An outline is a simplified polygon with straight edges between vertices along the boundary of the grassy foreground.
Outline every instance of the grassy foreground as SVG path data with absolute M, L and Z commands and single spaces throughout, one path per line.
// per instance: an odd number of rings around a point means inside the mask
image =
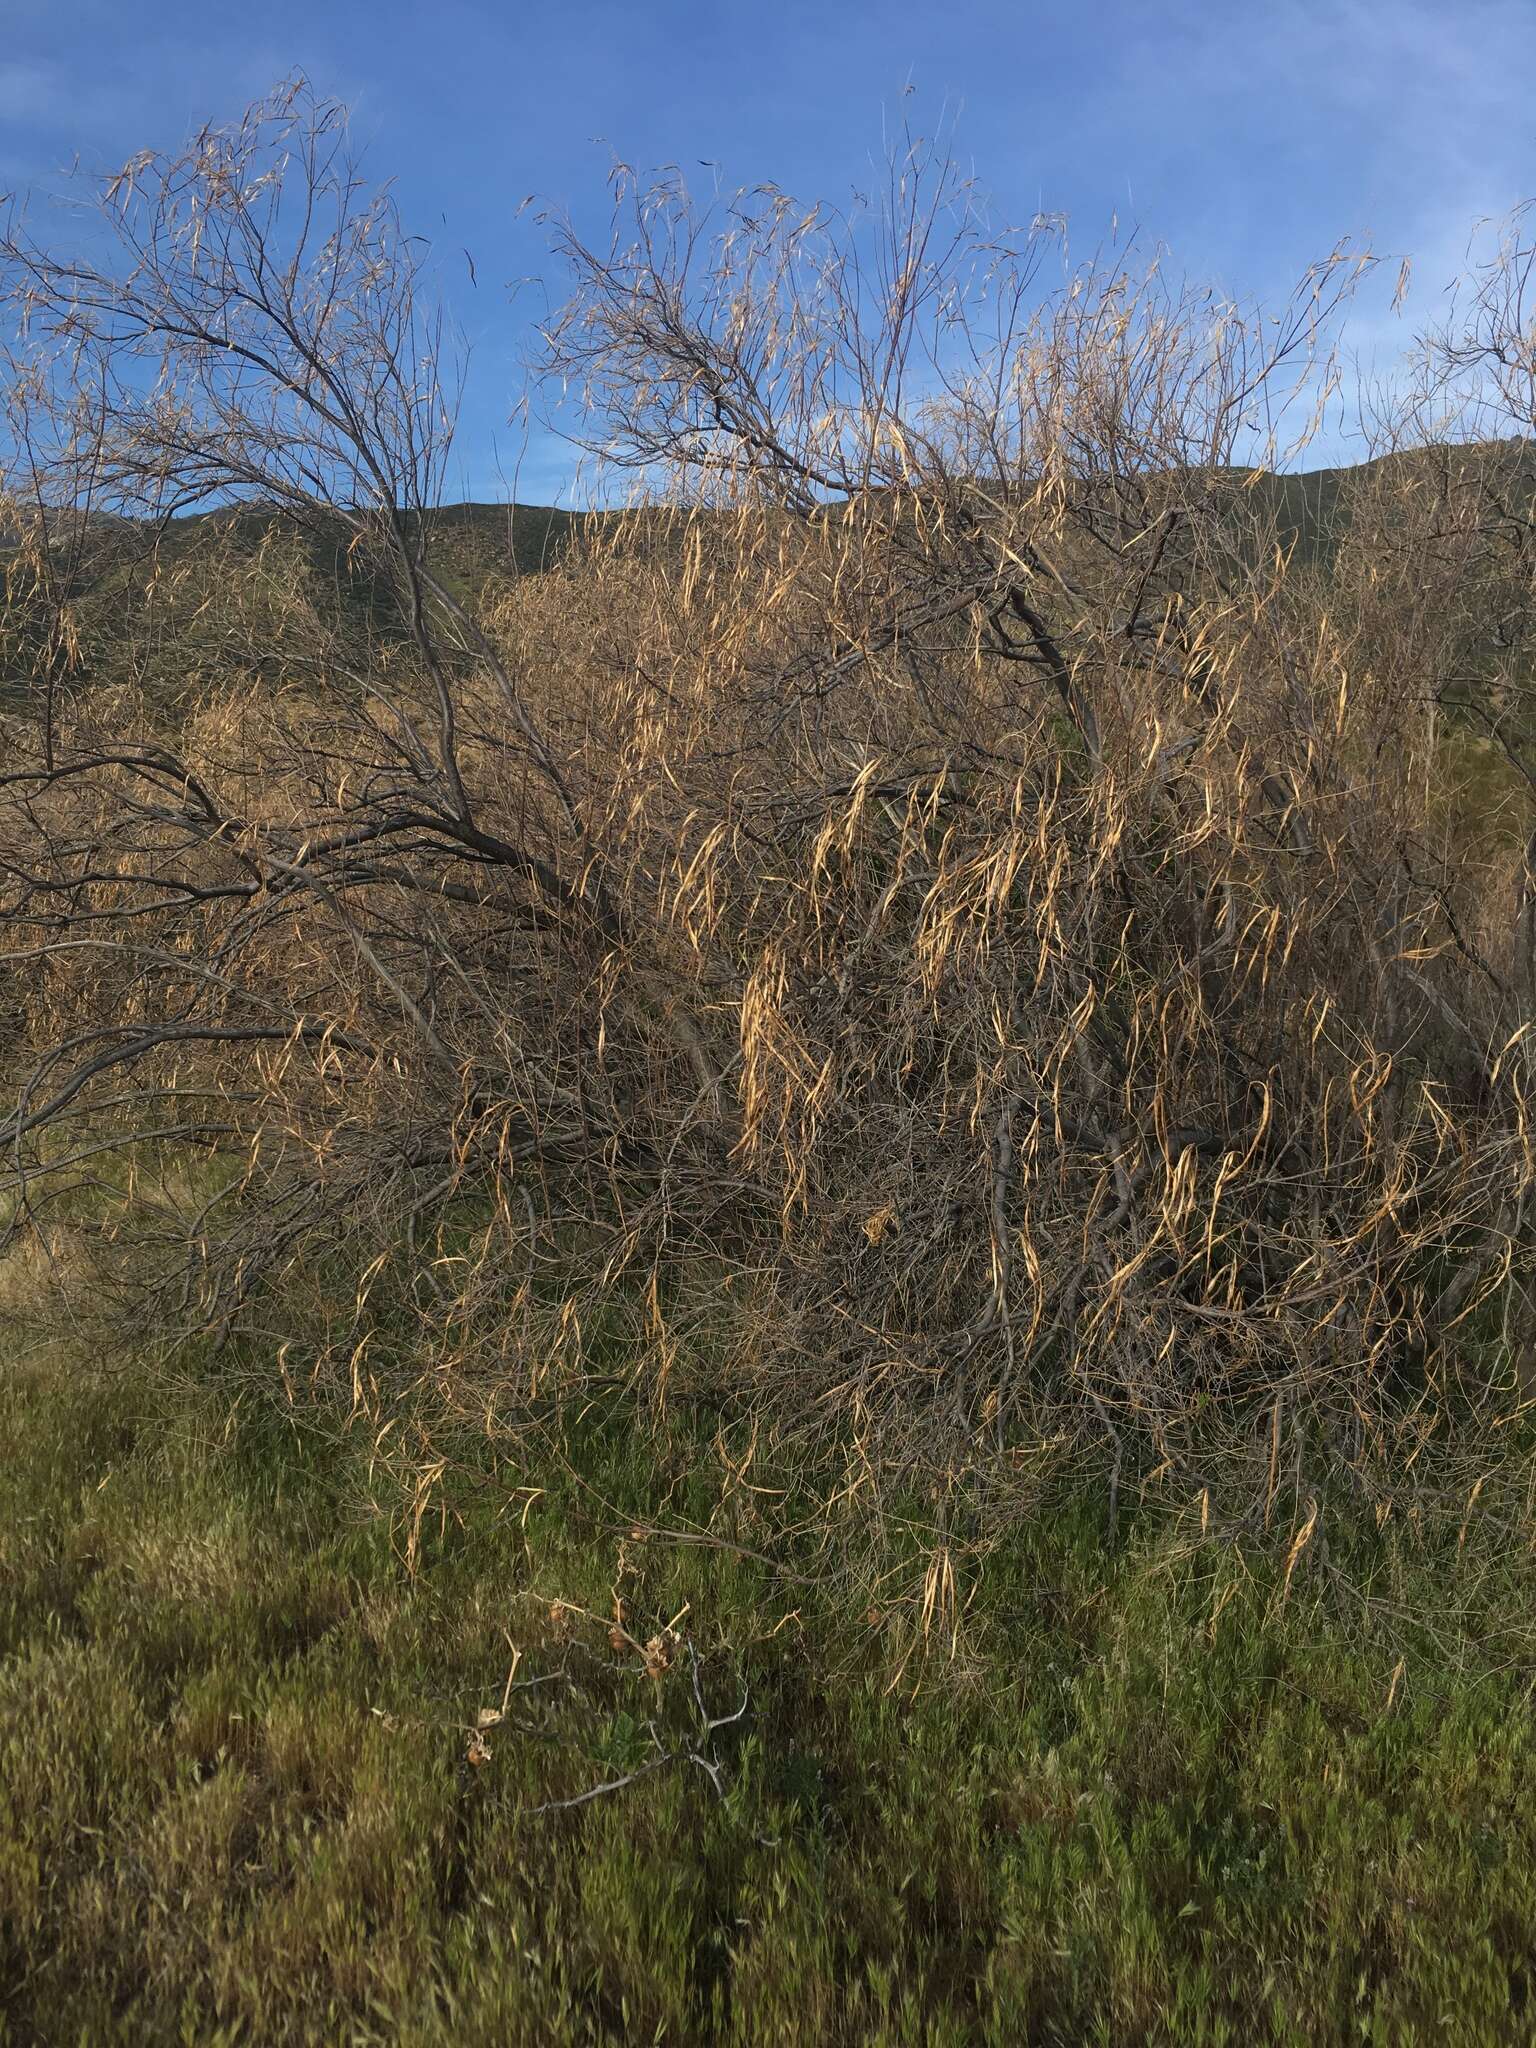
M 1337 1569 L 1214 1544 L 1130 1511 L 1111 1550 L 1097 1500 L 1041 1516 L 986 1569 L 953 1585 L 890 1534 L 890 1601 L 868 1603 L 731 1549 L 635 1535 L 624 1523 L 657 1515 L 697 1528 L 719 1508 L 726 1468 L 703 1440 L 656 1443 L 623 1417 L 538 1469 L 483 1468 L 412 1527 L 368 1511 L 365 1452 L 222 1393 L 33 1359 L 0 1375 L 0 2039 L 7 2043 L 522 2042 L 1504 2041 L 1535 2038 L 1536 1758 L 1529 1641 L 1495 1624 L 1524 1599 L 1525 1560 L 1429 1547 L 1388 1530 Z

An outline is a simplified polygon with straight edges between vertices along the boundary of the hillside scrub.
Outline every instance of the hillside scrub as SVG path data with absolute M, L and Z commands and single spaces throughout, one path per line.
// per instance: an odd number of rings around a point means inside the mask
M 433 517 L 453 428 L 452 341 L 390 200 L 361 183 L 338 110 L 294 86 L 173 158 L 143 156 L 107 189 L 89 248 L 56 252 L 13 216 L 0 234 L 13 373 L 6 646 L 28 686 L 7 708 L 0 811 L 1 998 L 27 1049 L 2 1135 L 14 1230 L 92 1240 L 95 1282 L 146 1327 L 290 1339 L 305 1297 L 305 1367 L 382 1417 L 393 1372 L 424 1376 L 447 1412 L 539 1417 L 604 1376 L 634 1379 L 649 1400 L 704 1396 L 837 1445 L 848 1485 L 914 1466 L 1007 1500 L 1046 1450 L 1094 1446 L 1106 1472 L 1233 1490 L 1259 1519 L 1322 1457 L 1376 1495 L 1429 1444 L 1507 1417 L 1519 1403 L 1531 1249 L 1533 516 L 1529 220 L 1518 220 L 1443 331 L 1424 336 L 1373 466 L 1338 476 L 1326 546 L 1299 546 L 1275 472 L 1297 465 L 1330 389 L 1335 322 L 1365 258 L 1336 250 L 1277 312 L 1222 303 L 1129 258 L 1075 265 L 1049 227 L 999 232 L 941 154 L 903 142 L 882 195 L 852 218 L 758 190 L 711 216 L 682 189 L 617 174 L 611 247 L 558 230 L 573 292 L 540 355 L 629 509 L 586 524 L 539 575 L 449 573 Z M 267 515 L 269 537 L 214 561 L 186 545 L 179 514 L 233 503 Z M 110 529 L 126 596 L 105 609 L 90 555 Z

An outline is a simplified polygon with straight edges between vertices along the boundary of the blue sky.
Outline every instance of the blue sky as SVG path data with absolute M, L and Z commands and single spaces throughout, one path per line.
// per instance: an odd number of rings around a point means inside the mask
M 614 153 L 641 167 L 680 162 L 705 190 L 716 173 L 727 188 L 769 179 L 803 197 L 845 201 L 904 112 L 919 130 L 953 119 L 956 148 L 1007 217 L 1063 211 L 1080 250 L 1106 239 L 1113 218 L 1168 246 L 1177 269 L 1231 291 L 1275 294 L 1343 233 L 1370 239 L 1392 276 L 1404 254 L 1416 265 L 1408 313 L 1427 316 L 1464 259 L 1471 224 L 1536 193 L 1536 0 L 1081 0 L 1074 6 L 940 0 L 776 0 L 770 5 L 684 0 L 441 0 L 431 7 L 394 0 L 265 0 L 240 6 L 182 0 L 0 0 L 0 188 L 52 188 L 77 151 L 85 168 L 111 168 L 138 146 L 172 146 L 206 119 L 228 116 L 296 67 L 350 104 L 371 172 L 393 178 L 406 219 L 439 245 L 454 314 L 471 338 L 473 359 L 452 493 L 501 496 L 521 438 L 506 422 L 520 387 L 519 357 L 540 288 L 513 294 L 514 279 L 558 280 L 530 194 L 596 229 L 606 216 L 605 175 Z M 522 461 L 520 496 L 550 499 L 568 485 L 573 463 L 559 443 L 538 437 Z M 1393 350 L 1402 330 L 1386 308 L 1390 277 L 1360 301 L 1348 337 L 1366 355 Z M 459 248 L 473 251 L 479 283 L 472 288 Z

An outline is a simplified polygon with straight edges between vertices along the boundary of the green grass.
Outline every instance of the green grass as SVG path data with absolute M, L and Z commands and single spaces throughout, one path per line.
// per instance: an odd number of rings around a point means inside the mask
M 0 2041 L 9 2043 L 1120 2042 L 1482 2042 L 1535 2039 L 1536 1757 L 1529 1642 L 1506 1622 L 1530 1599 L 1527 1560 L 1394 1532 L 1302 1559 L 1286 1587 L 1283 1552 L 1197 1542 L 1171 1517 L 1129 1512 L 1110 1550 L 1098 1499 L 1064 1500 L 956 1584 L 965 1615 L 955 1656 L 942 1611 L 924 1643 L 920 1589 L 933 1546 L 909 1526 L 880 1538 L 884 1581 L 855 1599 L 784 1538 L 776 1567 L 735 1550 L 628 1535 L 631 1519 L 751 1531 L 750 1507 L 699 1429 L 653 1437 L 625 1412 L 513 1465 L 482 1452 L 413 1526 L 365 1446 L 217 1385 L 171 1387 L 145 1371 L 94 1374 L 63 1358 L 0 1371 Z M 478 1765 L 468 1759 L 476 1717 L 505 1708 Z M 532 1814 L 654 1762 L 629 1788 Z M 743 1718 L 704 1737 L 698 1713 L 730 1714 L 746 1698 Z M 676 1621 L 647 1675 L 642 1647 Z

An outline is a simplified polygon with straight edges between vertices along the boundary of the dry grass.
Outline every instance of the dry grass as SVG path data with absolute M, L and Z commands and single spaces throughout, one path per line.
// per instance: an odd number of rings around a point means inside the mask
M 427 1372 L 444 1411 L 534 1415 L 591 1387 L 594 1329 L 609 1374 L 639 1373 L 657 1405 L 705 1375 L 771 1425 L 825 1436 L 856 1489 L 916 1460 L 938 1487 L 992 1487 L 1062 1446 L 1099 1444 L 1112 1479 L 1154 1468 L 1194 1494 L 1231 1477 L 1261 1521 L 1322 1457 L 1373 1489 L 1419 1470 L 1426 1443 L 1511 1412 L 1530 1251 L 1529 528 L 1518 445 L 1404 456 L 1360 481 L 1326 560 L 1288 554 L 1258 469 L 1287 451 L 1278 422 L 1326 383 L 1328 324 L 1355 266 L 1336 253 L 1274 318 L 1121 268 L 1050 277 L 1047 241 L 995 235 L 946 164 L 913 148 L 865 222 L 765 199 L 715 236 L 679 188 L 619 197 L 628 239 L 603 256 L 567 238 L 576 294 L 547 339 L 551 374 L 584 386 L 595 433 L 644 498 L 540 577 L 466 594 L 436 574 L 427 512 L 446 446 L 434 346 L 399 223 L 351 181 L 336 113 L 294 95 L 110 189 L 106 224 L 137 239 L 138 270 L 90 272 L 8 229 L 0 256 L 37 348 L 16 388 L 33 466 L 16 479 L 13 632 L 36 653 L 35 715 L 16 720 L 0 792 L 6 991 L 34 1053 L 5 1133 L 18 1226 L 70 1211 L 93 1181 L 119 1191 L 96 1271 L 160 1328 L 292 1332 L 295 1289 L 318 1360 L 384 1428 L 398 1372 Z M 339 608 L 297 573 L 286 603 L 269 553 L 160 607 L 134 598 L 92 681 L 87 511 L 162 512 L 225 491 L 330 538 L 389 603 Z M 1505 823 L 1474 834 L 1445 792 L 1448 727 L 1490 736 Z M 1487 399 L 1468 339 L 1426 345 L 1424 401 L 1397 439 Z M 1517 236 L 1480 288 L 1467 334 L 1496 349 L 1501 311 L 1527 257 Z M 195 637 L 199 687 L 167 706 L 165 618 Z M 135 591 L 194 571 L 142 526 Z

